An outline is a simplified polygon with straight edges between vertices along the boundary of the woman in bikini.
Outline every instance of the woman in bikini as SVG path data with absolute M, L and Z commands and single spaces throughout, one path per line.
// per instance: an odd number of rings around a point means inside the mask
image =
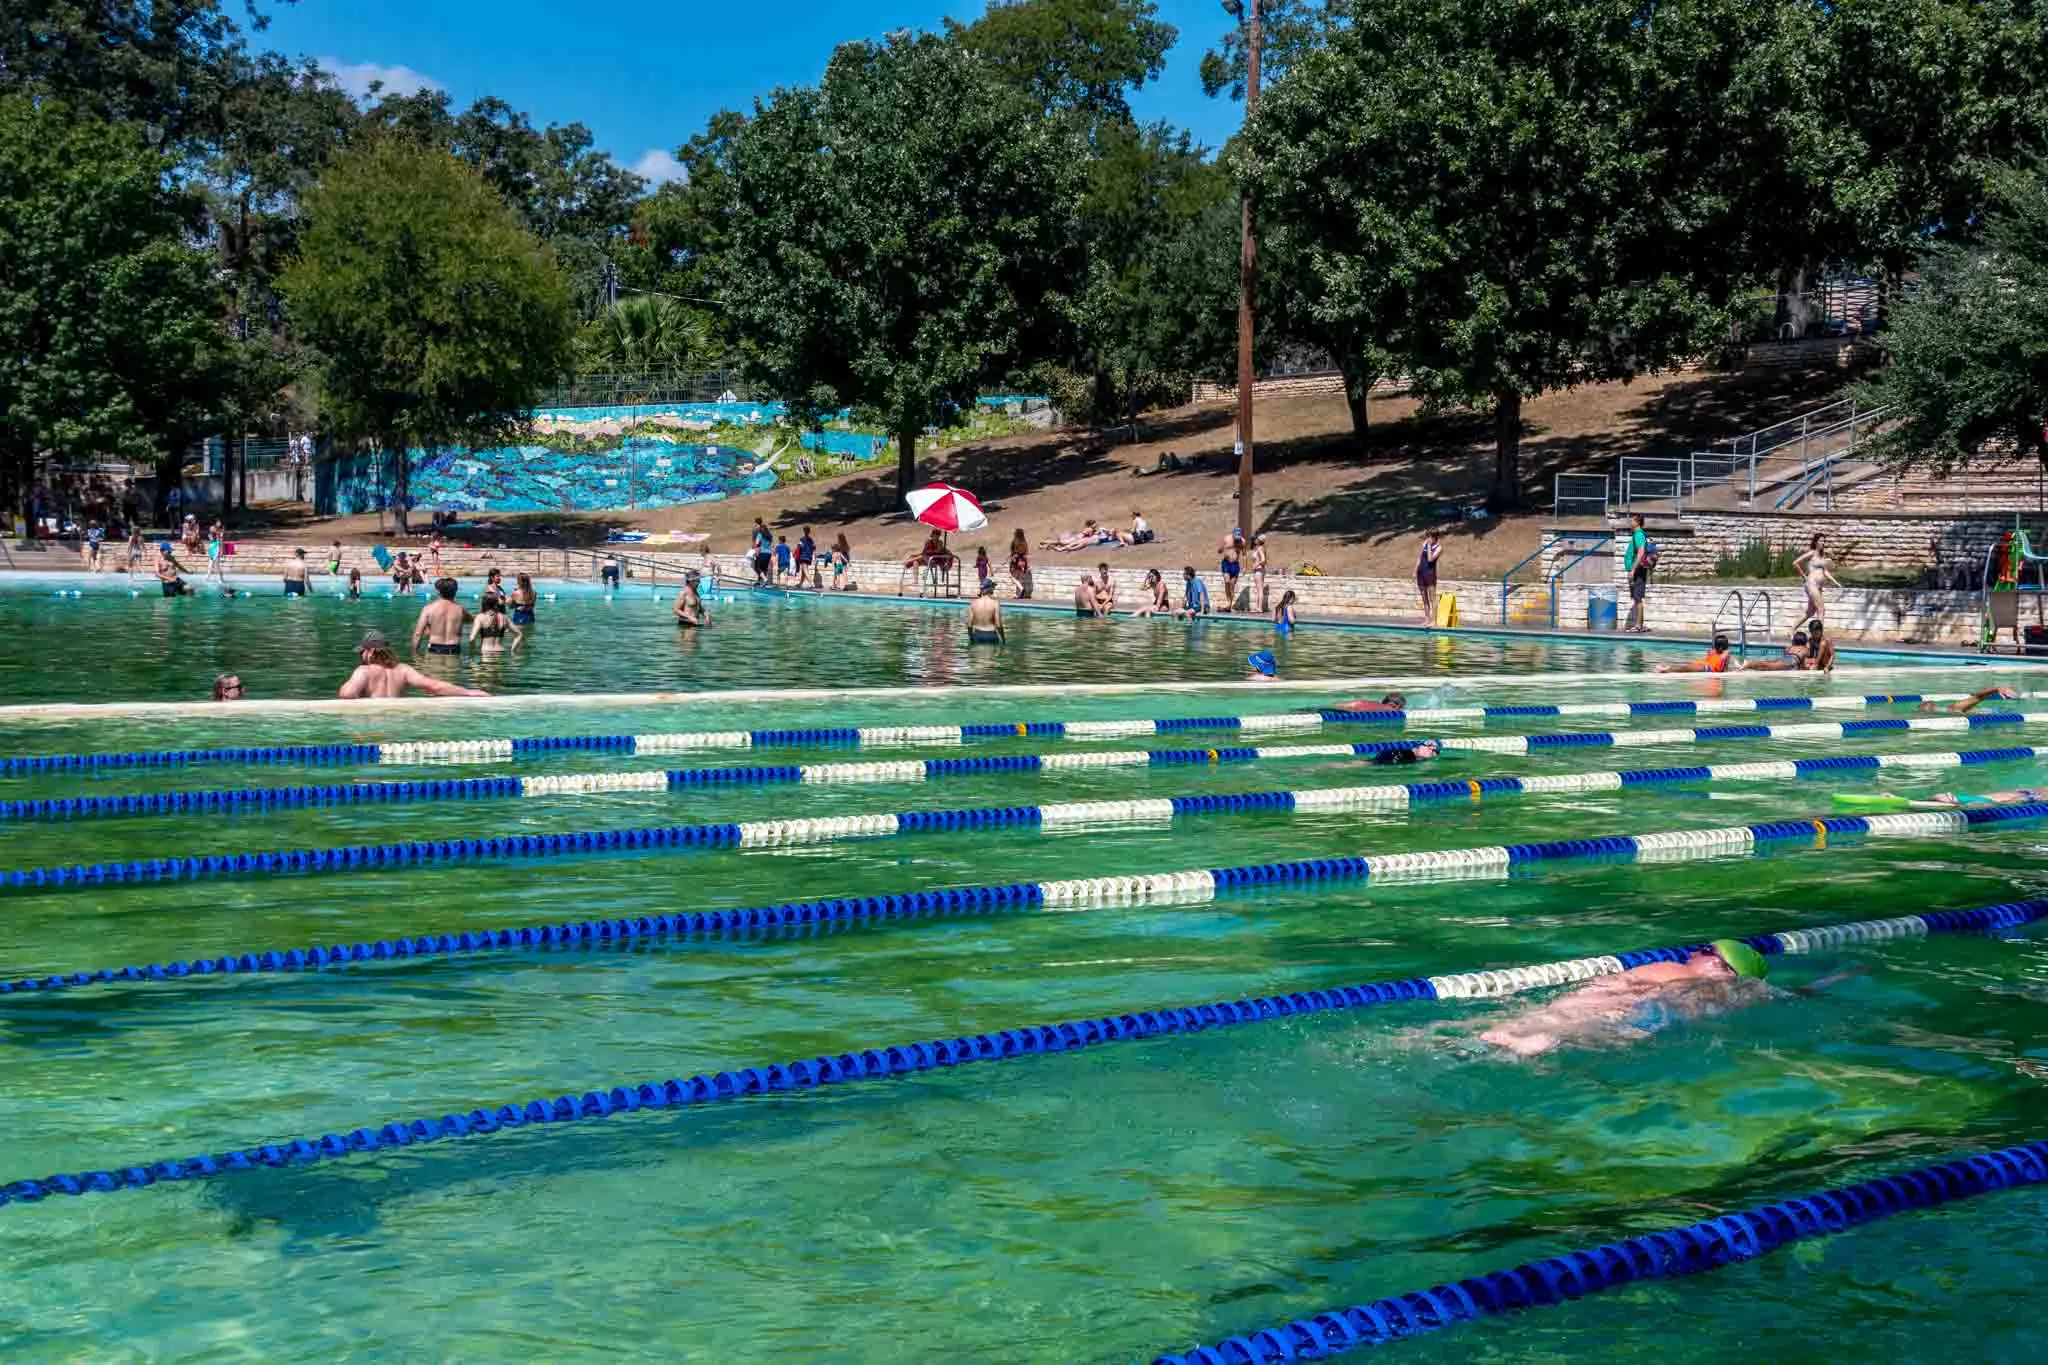
M 497 655 L 509 646 L 516 646 L 523 641 L 523 631 L 505 612 L 503 599 L 495 595 L 485 595 L 472 624 L 468 642 L 477 646 L 479 653 L 486 656 Z
M 1794 560 L 1794 569 L 1803 574 L 1808 620 L 1825 619 L 1823 592 L 1825 585 L 1831 584 L 1838 588 L 1842 586 L 1829 570 L 1827 559 L 1823 551 L 1823 536 L 1817 533 L 1811 539 L 1809 549 Z
M 1023 529 L 1019 528 L 1013 534 L 1009 554 L 1008 571 L 1016 586 L 1016 597 L 1020 600 L 1030 599 L 1033 594 L 1033 579 L 1028 540 Z
M 1156 569 L 1148 570 L 1144 582 L 1144 590 L 1147 598 L 1146 603 L 1133 612 L 1133 617 L 1171 616 L 1173 612 L 1170 593 L 1162 574 Z

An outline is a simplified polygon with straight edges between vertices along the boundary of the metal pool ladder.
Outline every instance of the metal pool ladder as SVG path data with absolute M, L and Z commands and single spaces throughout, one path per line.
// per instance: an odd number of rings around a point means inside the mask
M 1774 605 L 1767 591 L 1758 589 L 1746 599 L 1742 589 L 1732 589 L 1723 601 L 1714 618 L 1711 634 L 1723 634 L 1723 622 L 1732 604 L 1734 609 L 1736 630 L 1738 637 L 1738 659 L 1747 659 L 1749 625 L 1753 614 L 1760 608 L 1762 615 L 1761 643 L 1768 644 L 1774 634 Z

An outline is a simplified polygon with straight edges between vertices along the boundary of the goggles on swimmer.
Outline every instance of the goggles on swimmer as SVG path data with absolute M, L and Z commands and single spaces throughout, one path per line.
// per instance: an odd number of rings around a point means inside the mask
M 1749 945 L 1738 940 L 1723 939 L 1712 942 L 1708 947 L 1739 977 L 1763 980 L 1769 975 L 1769 965 L 1765 956 Z

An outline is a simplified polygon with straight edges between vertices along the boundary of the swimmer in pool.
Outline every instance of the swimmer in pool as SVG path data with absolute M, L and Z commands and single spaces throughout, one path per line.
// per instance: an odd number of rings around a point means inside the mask
M 1260 650 L 1247 655 L 1247 663 L 1250 670 L 1246 676 L 1246 681 L 1261 682 L 1273 681 L 1277 679 L 1277 660 L 1270 651 Z
M 672 604 L 672 614 L 678 628 L 706 628 L 711 624 L 710 615 L 702 599 L 699 587 L 701 576 L 698 570 L 688 570 L 685 575 L 684 583 Z
M 1942 792 L 1927 798 L 1908 798 L 1892 793 L 1878 794 L 1879 799 L 1898 801 L 1904 808 L 1929 810 L 1952 809 L 1965 807 L 2018 805 L 2048 802 L 2048 788 L 2020 788 L 2000 790 L 1986 793 Z
M 1440 756 L 1441 746 L 1436 740 L 1423 740 L 1413 744 L 1378 750 L 1372 755 L 1371 762 L 1377 766 L 1402 766 L 1434 760 Z
M 1360 699 L 1347 702 L 1331 709 L 1355 713 L 1367 713 L 1400 712 L 1406 710 L 1407 700 L 1403 693 L 1396 691 L 1385 694 L 1377 701 Z
M 1922 701 L 1917 709 L 1922 713 L 1938 713 L 1967 714 L 1990 699 L 2017 700 L 2019 693 L 2011 687 L 1997 687 L 1978 691 L 1967 697 L 1948 702 Z
M 984 578 L 981 582 L 977 596 L 969 602 L 967 612 L 969 640 L 971 644 L 1002 644 L 1007 640 L 1002 620 L 1000 604 L 996 597 L 996 585 L 992 579 Z
M 487 693 L 423 674 L 410 665 L 398 661 L 387 639 L 381 632 L 371 631 L 365 634 L 357 648 L 358 665 L 336 694 L 342 699 L 393 698 L 402 696 L 412 689 L 443 697 L 485 697 Z
M 472 619 L 471 614 L 456 601 L 459 584 L 453 577 L 441 577 L 435 583 L 436 598 L 423 607 L 416 620 L 411 639 L 414 652 L 419 652 L 423 644 L 428 654 L 459 656 L 463 650 L 464 629 Z
M 1639 1041 L 1676 1022 L 1712 1017 L 1769 998 L 1767 958 L 1745 943 L 1719 939 L 1681 963 L 1655 962 L 1596 979 L 1543 1005 L 1500 1022 L 1479 1035 L 1482 1041 L 1520 1057 L 1537 1056 L 1565 1046 L 1612 1046 Z

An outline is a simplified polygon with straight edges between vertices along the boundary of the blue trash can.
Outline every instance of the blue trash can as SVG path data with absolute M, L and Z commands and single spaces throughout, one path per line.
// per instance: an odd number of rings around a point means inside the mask
M 1587 606 L 1587 631 L 1592 632 L 1614 632 L 1618 630 L 1618 593 L 1612 589 L 1594 589 L 1589 592 Z

